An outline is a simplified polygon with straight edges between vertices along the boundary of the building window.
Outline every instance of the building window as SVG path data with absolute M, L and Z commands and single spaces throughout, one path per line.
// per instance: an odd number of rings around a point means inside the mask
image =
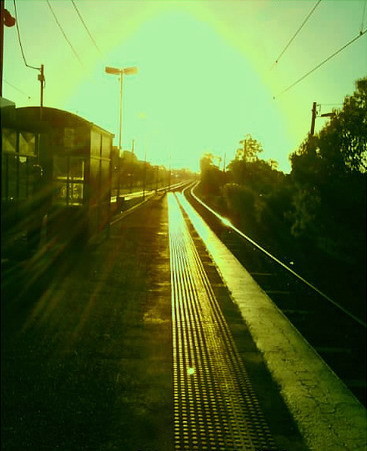
M 84 198 L 84 184 L 85 160 L 79 157 L 56 155 L 58 156 L 54 156 L 54 178 L 55 184 L 54 203 L 66 205 L 82 205 Z
M 2 172 L 1 176 L 2 180 L 2 199 L 12 201 L 24 200 L 29 198 L 33 194 L 34 188 L 34 182 L 32 168 L 36 159 L 28 156 L 20 156 L 10 153 L 4 154 L 2 156 Z
M 16 139 L 17 141 L 16 135 L 16 131 L 11 129 L 3 128 L 1 129 L 2 135 L 2 148 L 3 152 L 16 152 Z
M 19 154 L 22 155 L 27 155 L 34 156 L 36 153 L 36 140 L 35 135 L 34 133 L 24 132 L 20 131 L 22 132 L 19 132 Z

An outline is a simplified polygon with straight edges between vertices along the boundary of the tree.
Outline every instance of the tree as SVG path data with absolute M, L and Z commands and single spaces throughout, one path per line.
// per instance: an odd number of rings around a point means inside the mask
M 343 109 L 338 117 L 335 118 L 339 120 L 340 126 L 340 146 L 346 167 L 353 172 L 360 172 L 365 173 L 367 170 L 367 77 L 356 81 L 356 90 L 352 96 L 347 96 L 344 102 Z
M 262 152 L 263 150 L 260 142 L 255 139 L 249 134 L 247 134 L 244 139 L 240 141 L 242 147 L 236 151 L 236 160 L 241 160 L 247 162 L 252 162 L 258 159 L 258 154 Z
M 367 169 L 367 77 L 356 82 L 356 90 L 353 95 L 346 97 L 341 111 L 334 111 L 334 115 L 326 126 L 315 136 L 309 135 L 296 152 L 291 155 L 292 170 L 297 180 L 297 175 L 305 171 L 309 173 L 307 179 L 312 171 L 316 178 L 344 176 L 353 173 L 365 173 Z
M 216 158 L 220 163 L 220 158 L 215 156 L 210 153 L 205 153 L 200 161 L 201 177 L 201 189 L 203 194 L 211 194 L 218 195 L 220 192 L 220 188 L 224 183 L 225 179 L 225 175 L 214 162 Z
M 259 166 L 268 165 L 268 163 L 258 158 L 258 154 L 263 151 L 261 143 L 247 134 L 244 139 L 240 141 L 243 147 L 237 150 L 235 159 L 231 161 L 228 167 L 234 182 L 242 185 L 246 184 L 250 188 L 251 188 L 257 176 Z
M 309 135 L 296 152 L 291 155 L 292 169 L 291 175 L 294 183 L 293 210 L 293 224 L 292 231 L 294 235 L 311 239 L 323 250 L 343 259 L 352 259 L 354 254 L 359 254 L 365 240 L 365 218 L 367 155 L 367 77 L 356 82 L 356 90 L 352 96 L 346 97 L 341 111 L 334 111 L 334 116 L 316 136 Z

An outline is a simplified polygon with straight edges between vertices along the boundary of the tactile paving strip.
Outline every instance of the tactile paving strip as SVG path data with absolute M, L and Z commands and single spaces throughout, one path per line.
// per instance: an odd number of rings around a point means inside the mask
M 174 193 L 169 193 L 169 228 L 172 295 L 174 400 L 174 438 L 176 450 L 271 450 L 277 449 L 252 388 L 242 361 L 237 351 L 232 337 L 214 294 Z

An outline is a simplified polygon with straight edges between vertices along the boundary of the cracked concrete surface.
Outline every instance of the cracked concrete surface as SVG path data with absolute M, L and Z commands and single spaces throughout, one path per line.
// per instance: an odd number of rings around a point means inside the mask
M 258 348 L 263 354 L 268 367 L 274 379 L 279 385 L 282 395 L 290 410 L 310 450 L 353 450 L 366 449 L 366 438 L 367 432 L 366 410 L 337 376 L 332 371 L 315 351 L 299 333 L 231 253 L 220 241 L 182 195 L 180 200 L 200 237 L 205 241 L 208 251 L 216 265 L 233 298 L 238 305 Z

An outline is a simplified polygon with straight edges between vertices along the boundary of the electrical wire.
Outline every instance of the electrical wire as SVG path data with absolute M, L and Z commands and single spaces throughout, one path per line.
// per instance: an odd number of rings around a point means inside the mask
M 11 87 L 25 96 L 29 99 L 32 99 L 30 98 L 32 97 L 27 94 L 22 90 L 13 84 L 9 82 L 6 80 L 4 80 L 5 83 Z
M 296 81 L 285 89 L 279 93 L 277 97 L 282 94 L 286 92 L 303 80 L 308 76 L 319 68 L 328 61 L 338 54 L 347 47 L 361 37 L 367 32 L 367 29 L 363 30 L 365 31 L 361 31 L 359 35 L 358 35 L 350 41 L 319 64 Z M 275 97 L 272 98 L 275 99 Z
M 14 6 L 16 28 L 17 30 L 18 41 L 20 46 L 22 56 L 25 66 L 36 70 L 40 70 L 40 68 L 33 66 L 29 65 L 27 62 L 24 51 L 21 39 L 19 27 L 19 22 L 18 17 L 16 4 L 15 0 L 13 0 Z
M 63 28 L 58 20 L 56 15 L 49 1 L 50 0 L 46 0 L 49 7 L 57 24 L 65 39 L 69 45 L 73 52 L 75 56 L 78 60 L 81 65 L 83 66 L 83 64 L 78 54 L 68 38 L 67 37 L 63 29 Z
M 96 42 L 88 28 L 85 22 L 82 17 L 80 12 L 75 3 L 74 0 L 71 0 L 72 3 L 83 25 L 93 43 L 98 52 L 101 54 L 101 52 Z
M 282 56 L 288 48 L 295 38 L 299 33 L 308 20 L 315 10 L 321 1 L 322 0 L 318 0 L 318 1 L 314 6 L 295 33 L 289 41 L 285 47 L 276 60 L 274 64 L 277 64 Z

